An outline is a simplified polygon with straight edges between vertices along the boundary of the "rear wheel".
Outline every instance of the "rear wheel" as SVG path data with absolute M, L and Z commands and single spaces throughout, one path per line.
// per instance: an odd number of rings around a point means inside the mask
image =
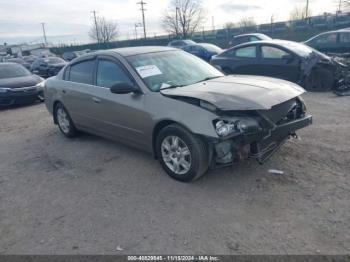
M 61 103 L 58 103 L 55 108 L 55 118 L 59 127 L 60 131 L 67 137 L 71 138 L 76 136 L 78 132 L 74 125 L 68 112 L 65 108 Z
M 156 147 L 157 151 L 157 155 L 162 166 L 169 176 L 181 182 L 188 182 L 197 179 L 207 171 L 208 167 L 208 153 L 206 144 L 198 137 L 194 135 L 184 128 L 178 125 L 174 124 L 166 127 L 161 130 L 157 138 Z

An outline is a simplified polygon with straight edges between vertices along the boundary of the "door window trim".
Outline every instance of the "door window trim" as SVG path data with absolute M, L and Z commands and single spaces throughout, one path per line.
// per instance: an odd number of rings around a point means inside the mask
M 66 67 L 65 71 L 63 75 L 64 77 L 64 81 L 70 82 L 72 83 L 88 85 L 93 86 L 95 82 L 95 78 L 96 66 L 96 56 L 92 56 L 94 57 L 91 57 L 77 61 L 73 63 Z M 73 66 L 88 61 L 93 61 L 94 63 L 92 73 L 92 83 L 88 84 L 87 83 L 83 83 L 72 81 L 70 80 L 71 68 Z M 67 69 L 68 71 L 68 79 L 67 76 Z
M 118 65 L 125 74 L 129 79 L 135 86 L 135 87 L 139 89 L 140 93 L 144 94 L 143 93 L 142 89 L 138 86 L 135 78 L 134 78 L 123 64 L 123 63 L 119 61 L 120 60 L 116 58 L 111 56 L 105 55 L 100 55 L 96 57 L 96 62 L 94 74 L 94 84 L 92 84 L 96 87 L 107 89 L 111 89 L 107 87 L 98 86 L 97 83 L 97 72 L 99 61 L 102 60 L 112 62 Z

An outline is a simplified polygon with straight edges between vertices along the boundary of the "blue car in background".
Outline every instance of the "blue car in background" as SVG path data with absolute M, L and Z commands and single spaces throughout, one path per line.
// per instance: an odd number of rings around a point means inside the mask
M 219 47 L 215 45 L 207 43 L 197 43 L 199 44 L 189 45 L 182 48 L 183 50 L 196 56 L 199 57 L 208 62 L 210 61 L 213 55 L 216 55 L 222 52 L 223 50 Z

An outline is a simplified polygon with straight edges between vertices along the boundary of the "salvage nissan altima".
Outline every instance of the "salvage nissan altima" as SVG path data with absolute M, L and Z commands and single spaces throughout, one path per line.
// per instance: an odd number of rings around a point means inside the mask
M 264 77 L 244 76 L 225 76 L 214 67 L 196 57 L 181 50 L 165 47 L 136 47 L 101 51 L 79 57 L 66 66 L 58 75 L 47 80 L 44 87 L 46 106 L 53 115 L 53 120 L 65 136 L 72 137 L 83 131 L 126 143 L 152 153 L 160 162 L 165 171 L 174 179 L 185 182 L 197 179 L 209 169 L 233 164 L 248 158 L 254 158 L 263 164 L 288 138 L 296 136 L 295 131 L 312 124 L 312 116 L 308 115 L 304 102 L 300 95 L 304 93 L 303 89 L 297 85 L 287 81 Z

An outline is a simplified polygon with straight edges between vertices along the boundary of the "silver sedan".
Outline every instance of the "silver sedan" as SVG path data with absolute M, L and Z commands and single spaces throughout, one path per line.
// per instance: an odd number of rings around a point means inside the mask
M 248 76 L 226 76 L 212 66 L 198 58 L 181 50 L 165 47 L 136 47 L 110 50 L 87 54 L 72 61 L 56 76 L 47 80 L 44 87 L 46 106 L 53 115 L 53 119 L 65 136 L 72 137 L 83 131 L 119 141 L 152 153 L 160 162 L 165 171 L 174 179 L 185 182 L 197 179 L 209 169 L 233 164 L 248 158 L 253 158 L 263 163 L 290 137 L 294 137 L 296 130 L 311 125 L 312 117 L 307 114 L 305 105 L 300 95 L 305 91 L 296 84 L 271 78 Z

